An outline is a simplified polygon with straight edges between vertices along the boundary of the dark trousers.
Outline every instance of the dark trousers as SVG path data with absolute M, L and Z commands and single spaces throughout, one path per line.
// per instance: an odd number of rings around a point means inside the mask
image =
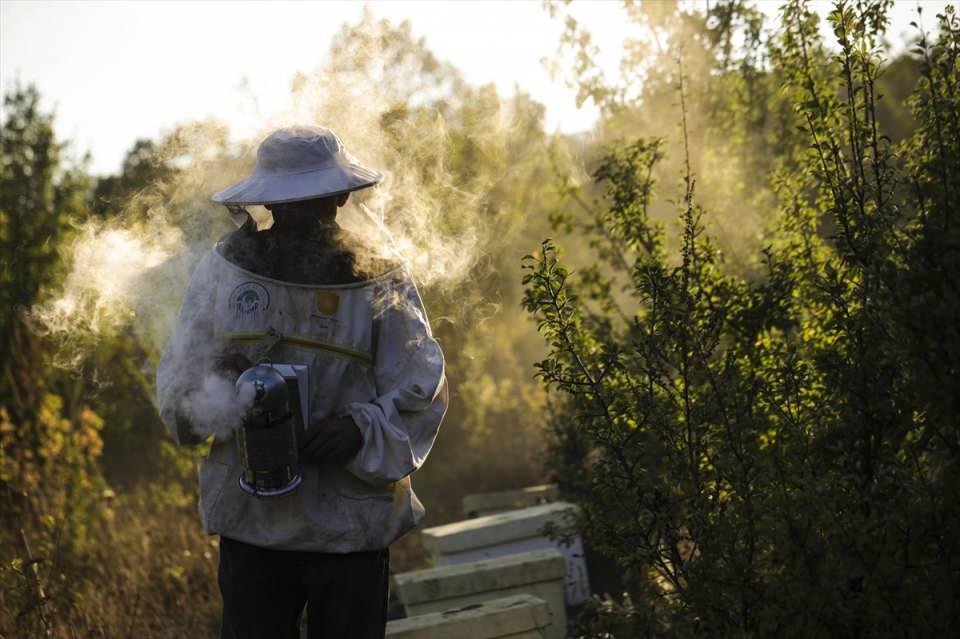
M 264 549 L 227 538 L 220 538 L 219 584 L 223 601 L 220 639 L 297 639 L 299 635 L 299 618 L 306 603 L 309 639 L 383 639 L 385 633 L 389 558 L 388 550 L 342 554 Z

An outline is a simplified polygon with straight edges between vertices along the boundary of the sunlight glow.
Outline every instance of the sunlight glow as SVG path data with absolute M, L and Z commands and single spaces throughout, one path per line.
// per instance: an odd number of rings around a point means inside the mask
M 292 79 L 297 71 L 310 73 L 322 64 L 330 40 L 343 23 L 357 23 L 364 9 L 396 23 L 409 19 L 415 36 L 422 36 L 440 59 L 454 63 L 472 84 L 494 83 L 502 96 L 524 91 L 546 106 L 546 128 L 571 133 L 590 129 L 599 112 L 591 103 L 577 109 L 574 90 L 566 86 L 563 78 L 552 78 L 540 60 L 554 58 L 563 24 L 549 18 L 540 1 L 496 2 L 274 2 L 83 2 L 6 0 L 0 4 L 0 85 L 6 90 L 16 81 L 36 83 L 48 105 L 56 108 L 59 136 L 74 141 L 74 154 L 91 153 L 94 173 L 115 173 L 134 139 L 155 138 L 183 121 L 214 118 L 224 122 L 238 139 L 260 130 L 264 121 L 287 104 Z M 574 2 L 572 12 L 593 33 L 600 50 L 598 61 L 611 78 L 616 76 L 623 41 L 631 29 L 617 1 Z M 901 1 L 892 9 L 892 37 L 910 32 L 909 21 L 915 19 L 915 1 Z M 928 27 L 945 2 L 924 2 Z M 761 1 L 758 6 L 771 17 L 776 17 L 779 2 Z M 820 1 L 814 3 L 823 14 L 831 3 Z

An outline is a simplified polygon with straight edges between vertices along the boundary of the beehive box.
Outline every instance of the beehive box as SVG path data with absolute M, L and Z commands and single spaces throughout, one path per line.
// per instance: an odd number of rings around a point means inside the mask
M 556 502 L 462 521 L 423 530 L 422 539 L 436 566 L 447 566 L 495 558 L 518 553 L 555 548 L 565 556 L 565 589 L 567 605 L 580 605 L 589 595 L 589 584 L 581 538 L 571 528 L 576 509 L 575 505 L 564 502 Z M 547 539 L 543 531 L 550 525 L 569 533 L 569 541 Z
M 541 639 L 551 624 L 551 616 L 547 603 L 531 595 L 518 595 L 455 608 L 442 612 L 436 612 L 388 622 L 385 637 L 395 639 Z
M 566 632 L 566 619 L 564 578 L 566 562 L 562 553 L 551 548 L 489 559 L 400 574 L 395 576 L 396 591 L 408 617 L 458 608 L 494 599 L 523 594 L 530 594 L 546 602 L 552 615 L 553 622 L 543 635 L 549 639 L 564 639 Z
M 515 490 L 472 494 L 464 497 L 462 501 L 463 512 L 465 517 L 470 518 L 485 516 L 509 510 L 524 508 L 556 501 L 559 495 L 557 484 L 545 484 Z

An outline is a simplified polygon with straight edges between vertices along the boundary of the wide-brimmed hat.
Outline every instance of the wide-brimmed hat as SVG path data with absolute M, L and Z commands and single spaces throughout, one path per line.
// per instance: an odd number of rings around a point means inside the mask
M 346 149 L 332 130 L 318 126 L 293 126 L 274 131 L 258 147 L 255 169 L 247 178 L 216 193 L 211 197 L 214 202 L 230 206 L 283 203 L 325 197 L 354 191 L 375 185 L 383 179 L 383 173 L 362 166 Z

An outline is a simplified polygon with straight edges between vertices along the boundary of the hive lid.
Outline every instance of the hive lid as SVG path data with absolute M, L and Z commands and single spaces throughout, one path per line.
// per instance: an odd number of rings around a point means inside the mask
M 552 548 L 508 555 L 501 557 L 399 574 L 394 577 L 399 598 L 406 605 L 442 600 L 556 580 L 562 580 L 565 574 L 565 558 L 561 552 Z
M 423 530 L 421 534 L 424 545 L 432 554 L 447 554 L 506 543 L 517 540 L 543 536 L 544 526 L 549 523 L 563 529 L 569 528 L 577 506 L 566 502 L 556 502 L 462 521 Z
M 557 500 L 559 492 L 556 483 L 526 487 L 516 490 L 481 493 L 466 495 L 462 501 L 462 508 L 465 515 L 469 517 L 501 511 L 532 506 L 552 502 Z
M 495 639 L 545 628 L 551 624 L 551 614 L 547 603 L 536 597 L 524 594 L 497 599 L 453 609 L 440 613 L 432 613 L 389 622 L 387 626 L 386 636 L 390 639 L 448 639 L 455 637 L 474 639 Z

